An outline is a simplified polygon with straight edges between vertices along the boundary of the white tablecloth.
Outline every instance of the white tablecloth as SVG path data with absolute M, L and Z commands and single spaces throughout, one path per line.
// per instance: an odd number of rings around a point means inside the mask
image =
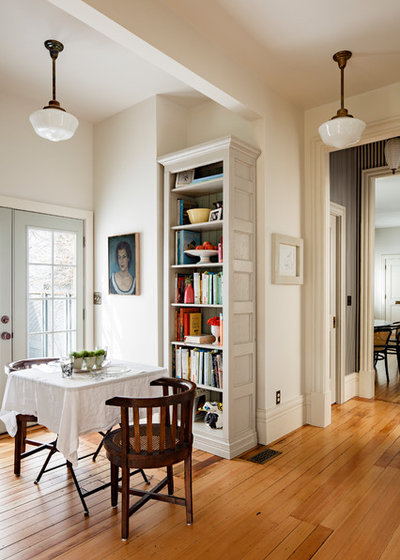
M 9 434 L 14 437 L 17 431 L 16 418 L 17 413 L 35 415 L 39 423 L 58 435 L 57 449 L 76 467 L 78 457 L 79 435 L 99 431 L 104 431 L 120 422 L 120 407 L 105 406 L 106 400 L 115 396 L 139 397 L 162 396 L 160 387 L 150 387 L 150 380 L 169 375 L 165 368 L 135 363 L 112 362 L 111 366 L 96 374 L 88 373 L 74 373 L 71 379 L 62 378 L 59 366 L 44 365 L 11 373 L 8 376 L 0 417 L 4 423 Z

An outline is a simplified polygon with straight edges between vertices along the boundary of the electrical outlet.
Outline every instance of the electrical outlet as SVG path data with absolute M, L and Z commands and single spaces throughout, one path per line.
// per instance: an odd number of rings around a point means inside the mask
M 93 301 L 94 305 L 101 305 L 102 303 L 102 293 L 100 292 L 94 292 L 94 296 Z
M 279 390 L 277 391 L 276 392 L 276 404 L 280 404 L 281 402 L 281 391 Z

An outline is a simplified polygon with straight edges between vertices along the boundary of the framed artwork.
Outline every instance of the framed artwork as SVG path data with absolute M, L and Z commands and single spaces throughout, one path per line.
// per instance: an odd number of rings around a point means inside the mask
M 108 237 L 108 260 L 109 294 L 125 295 L 140 295 L 140 286 L 139 282 L 140 278 L 139 245 L 139 233 L 134 233 Z
M 272 282 L 276 284 L 303 284 L 303 239 L 279 234 L 272 234 Z
M 222 208 L 220 207 L 221 208 L 217 208 L 211 211 L 209 215 L 209 222 L 217 221 L 221 220 L 222 214 Z
M 192 170 L 188 170 L 177 173 L 176 177 L 175 188 L 179 187 L 186 186 L 192 182 L 194 178 L 194 169 L 190 169 Z

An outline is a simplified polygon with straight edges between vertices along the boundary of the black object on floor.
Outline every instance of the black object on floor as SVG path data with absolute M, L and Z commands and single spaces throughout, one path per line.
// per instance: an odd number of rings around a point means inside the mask
M 282 453 L 281 451 L 277 451 L 268 448 L 261 452 L 248 459 L 249 461 L 260 464 L 264 464 L 264 463 Z

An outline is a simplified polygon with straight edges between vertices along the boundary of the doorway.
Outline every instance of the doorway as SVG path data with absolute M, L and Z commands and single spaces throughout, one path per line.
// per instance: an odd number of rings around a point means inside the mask
M 0 312 L 1 328 L 0 351 L 0 403 L 2 398 L 5 386 L 4 364 L 8 362 L 26 357 L 53 356 L 62 356 L 83 346 L 84 319 L 83 314 L 83 220 L 54 216 L 0 207 L 0 253 L 2 273 L 0 277 Z

